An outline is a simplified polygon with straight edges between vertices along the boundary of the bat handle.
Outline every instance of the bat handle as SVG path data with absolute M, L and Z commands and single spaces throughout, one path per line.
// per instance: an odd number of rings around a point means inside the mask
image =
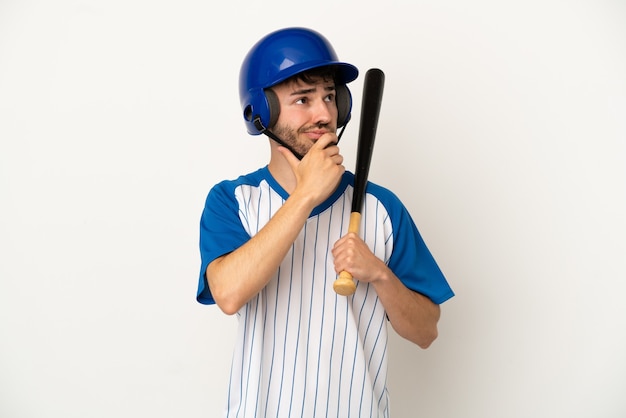
M 336 293 L 344 296 L 348 296 L 352 294 L 356 291 L 356 284 L 351 274 L 346 271 L 341 271 L 338 277 L 333 284 L 333 288 Z M 358 212 L 352 212 L 350 216 L 350 221 L 348 231 L 349 233 L 353 232 L 358 234 L 360 226 L 361 214 Z

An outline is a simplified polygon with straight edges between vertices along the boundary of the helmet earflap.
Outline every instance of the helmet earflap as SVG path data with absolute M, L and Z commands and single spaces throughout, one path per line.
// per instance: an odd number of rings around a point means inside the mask
M 351 94 L 349 88 L 345 85 L 338 85 L 335 87 L 336 93 L 336 103 L 338 111 L 337 126 L 338 129 L 344 127 L 349 121 L 351 116 L 352 100 Z
M 268 128 L 273 128 L 277 121 L 280 113 L 280 104 L 277 96 L 272 89 L 265 90 L 265 94 L 268 106 L 269 113 L 269 119 Z

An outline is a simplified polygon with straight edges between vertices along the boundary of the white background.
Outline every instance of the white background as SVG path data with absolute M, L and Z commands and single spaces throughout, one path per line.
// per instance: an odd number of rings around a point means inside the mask
M 267 139 L 247 136 L 240 114 L 237 89 L 239 65 L 248 48 L 267 31 L 298 24 L 319 30 L 330 39 L 340 57 L 364 70 L 379 66 L 387 78 L 370 179 L 391 188 L 403 199 L 457 294 L 443 308 L 439 339 L 426 352 L 393 335 L 391 343 L 390 385 L 393 417 L 469 418 L 502 417 L 618 418 L 626 416 L 626 6 L 622 0 L 434 1 L 288 1 L 0 0 L 0 415 L 4 418 L 83 417 L 217 417 L 225 398 L 235 319 L 195 302 L 199 263 L 198 222 L 206 194 L 214 182 L 259 168 L 268 158 Z M 363 77 L 350 85 L 354 96 L 353 119 L 340 143 L 348 168 L 353 169 Z

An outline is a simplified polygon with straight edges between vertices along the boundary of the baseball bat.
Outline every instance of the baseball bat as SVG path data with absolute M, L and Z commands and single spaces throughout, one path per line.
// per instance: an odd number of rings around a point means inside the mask
M 361 109 L 360 125 L 358 137 L 357 153 L 353 197 L 348 232 L 359 233 L 362 209 L 376 134 L 384 87 L 385 76 L 382 70 L 375 68 L 367 70 L 364 78 L 363 93 Z M 357 288 L 351 273 L 342 270 L 332 286 L 336 293 L 345 296 L 353 294 Z

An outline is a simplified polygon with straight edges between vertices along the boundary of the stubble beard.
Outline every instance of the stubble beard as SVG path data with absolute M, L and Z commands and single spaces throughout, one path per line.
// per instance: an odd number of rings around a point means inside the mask
M 313 141 L 299 141 L 298 138 L 299 134 L 303 133 L 313 128 L 309 126 L 300 128 L 298 131 L 289 126 L 285 125 L 276 124 L 272 130 L 275 135 L 279 138 L 289 147 L 294 151 L 304 157 L 313 145 Z M 335 131 L 332 128 L 331 131 Z M 327 124 L 325 127 L 328 128 Z

